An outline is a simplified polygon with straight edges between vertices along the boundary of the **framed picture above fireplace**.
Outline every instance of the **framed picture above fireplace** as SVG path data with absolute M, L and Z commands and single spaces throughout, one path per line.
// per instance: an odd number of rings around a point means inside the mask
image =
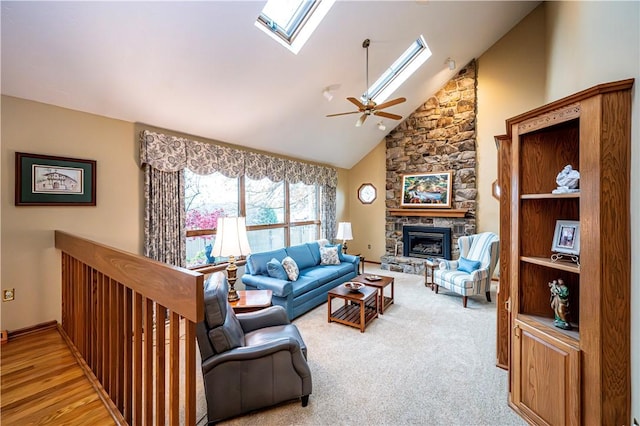
M 401 206 L 406 207 L 437 208 L 451 208 L 451 203 L 452 171 L 444 172 L 413 174 L 405 174 L 402 178 L 402 191 Z

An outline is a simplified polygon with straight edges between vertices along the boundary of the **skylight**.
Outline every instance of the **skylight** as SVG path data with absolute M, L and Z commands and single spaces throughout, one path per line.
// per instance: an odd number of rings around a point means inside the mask
M 255 23 L 256 26 L 295 54 L 299 52 L 336 0 L 268 0 L 261 13 Z
M 432 54 L 425 41 L 422 35 L 414 41 L 404 53 L 371 85 L 363 96 L 363 100 L 366 101 L 368 97 L 378 104 L 383 102 L 419 68 Z

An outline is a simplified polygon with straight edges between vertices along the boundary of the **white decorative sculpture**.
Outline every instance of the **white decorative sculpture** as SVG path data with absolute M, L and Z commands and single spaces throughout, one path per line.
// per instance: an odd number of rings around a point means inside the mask
M 556 194 L 569 193 L 579 192 L 578 186 L 579 184 L 580 174 L 578 171 L 573 169 L 571 165 L 566 165 L 560 172 L 557 176 L 556 181 L 558 185 L 557 189 L 553 189 L 552 193 Z

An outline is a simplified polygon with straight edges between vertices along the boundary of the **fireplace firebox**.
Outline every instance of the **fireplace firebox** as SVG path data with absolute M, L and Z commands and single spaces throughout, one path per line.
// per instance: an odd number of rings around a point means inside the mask
M 451 260 L 451 228 L 444 228 L 424 226 L 403 226 L 403 256 L 408 257 L 415 257 L 428 259 L 435 258 L 439 258 Z

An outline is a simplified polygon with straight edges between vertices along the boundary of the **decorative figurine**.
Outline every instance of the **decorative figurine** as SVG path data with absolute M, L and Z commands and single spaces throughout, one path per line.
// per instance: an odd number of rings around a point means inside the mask
M 561 278 L 549 283 L 551 295 L 551 307 L 553 308 L 555 316 L 554 325 L 559 328 L 569 330 L 572 328 L 569 322 L 570 315 L 569 308 L 569 290 Z
M 580 174 L 577 170 L 573 170 L 572 165 L 566 165 L 563 169 L 557 176 L 556 182 L 559 186 L 551 192 L 555 194 L 579 192 L 578 186 L 579 184 Z

